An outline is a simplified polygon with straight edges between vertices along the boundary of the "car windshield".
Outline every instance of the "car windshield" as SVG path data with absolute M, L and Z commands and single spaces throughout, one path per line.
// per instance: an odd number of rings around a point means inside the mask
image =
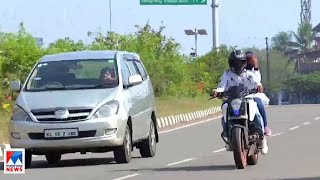
M 26 91 L 35 91 L 58 90 L 78 89 L 107 88 L 113 88 L 118 86 L 118 75 L 116 63 L 115 59 L 88 59 L 84 60 L 66 60 L 47 62 L 42 62 L 38 63 L 27 82 Z

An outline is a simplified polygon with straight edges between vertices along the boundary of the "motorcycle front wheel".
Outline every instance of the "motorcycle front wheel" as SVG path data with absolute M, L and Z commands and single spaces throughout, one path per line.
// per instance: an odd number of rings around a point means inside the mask
M 247 164 L 247 153 L 245 149 L 244 139 L 244 135 L 242 129 L 240 128 L 234 128 L 232 132 L 232 137 L 233 149 L 234 159 L 237 169 L 244 169 Z

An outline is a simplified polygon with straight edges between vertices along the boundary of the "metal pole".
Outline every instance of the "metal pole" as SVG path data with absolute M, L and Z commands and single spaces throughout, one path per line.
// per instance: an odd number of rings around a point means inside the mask
M 198 33 L 196 27 L 195 29 L 195 57 L 197 57 L 198 53 L 197 55 L 198 50 L 197 43 L 197 37 Z
M 212 10 L 212 30 L 213 46 L 213 50 L 217 49 L 219 46 L 219 37 L 218 39 L 219 31 L 219 24 L 218 9 L 219 5 L 218 4 L 218 0 L 212 0 L 212 6 L 211 4 Z
M 298 70 L 299 76 L 301 74 L 300 63 L 301 57 L 301 53 L 299 49 L 298 56 L 298 60 L 297 58 L 298 64 Z M 302 94 L 301 89 L 299 92 L 299 96 L 300 104 L 302 104 Z
M 109 17 L 109 24 L 110 22 L 109 27 L 110 28 L 109 32 L 113 31 L 112 30 L 112 5 L 111 0 L 109 0 L 109 14 L 110 12 Z
M 269 54 L 269 50 L 268 41 L 268 37 L 264 38 L 266 39 L 266 49 L 267 63 L 267 80 L 269 84 L 270 82 L 270 69 Z
M 298 68 L 299 76 L 301 74 L 300 65 L 300 58 L 299 56 L 298 63 Z

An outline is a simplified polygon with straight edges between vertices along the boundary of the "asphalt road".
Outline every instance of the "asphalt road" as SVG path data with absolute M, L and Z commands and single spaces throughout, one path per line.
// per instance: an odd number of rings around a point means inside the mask
M 112 153 L 92 154 L 82 155 L 76 154 L 64 155 L 62 161 L 57 166 L 48 166 L 43 157 L 34 157 L 32 169 L 27 169 L 25 175 L 4 175 L 2 166 L 0 172 L 0 176 L 1 180 L 6 179 L 13 180 L 23 178 L 27 180 L 35 180 L 74 179 L 78 180 L 101 179 L 141 179 L 145 180 L 170 179 L 182 179 L 186 180 L 203 179 L 208 179 L 226 180 L 230 179 L 245 180 L 302 179 L 300 180 L 316 179 L 320 179 L 320 158 L 318 154 L 320 151 L 319 137 L 320 121 L 320 105 L 306 105 L 302 106 L 275 106 L 267 108 L 269 120 L 269 126 L 272 128 L 273 136 L 269 138 L 269 154 L 261 156 L 257 165 L 248 167 L 244 170 L 236 170 L 233 159 L 232 152 L 228 152 L 224 151 L 224 143 L 220 137 L 221 127 L 219 120 L 209 120 L 186 127 L 167 132 L 162 132 L 160 136 L 160 143 L 157 148 L 157 155 L 153 158 L 141 158 L 137 150 L 133 151 L 134 159 L 128 164 L 115 164 Z

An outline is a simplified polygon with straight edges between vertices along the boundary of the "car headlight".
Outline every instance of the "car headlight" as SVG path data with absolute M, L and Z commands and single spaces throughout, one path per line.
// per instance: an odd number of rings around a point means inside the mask
M 234 115 L 239 116 L 240 114 L 240 109 L 242 102 L 240 99 L 235 99 L 231 101 L 231 105 L 234 113 Z
M 26 121 L 29 117 L 29 116 L 26 112 L 25 110 L 24 110 L 20 107 L 16 105 L 15 105 L 13 109 L 12 120 L 15 121 Z
M 119 109 L 119 102 L 115 100 L 111 101 L 101 106 L 95 113 L 92 117 L 93 118 L 104 118 L 112 116 L 117 114 Z

